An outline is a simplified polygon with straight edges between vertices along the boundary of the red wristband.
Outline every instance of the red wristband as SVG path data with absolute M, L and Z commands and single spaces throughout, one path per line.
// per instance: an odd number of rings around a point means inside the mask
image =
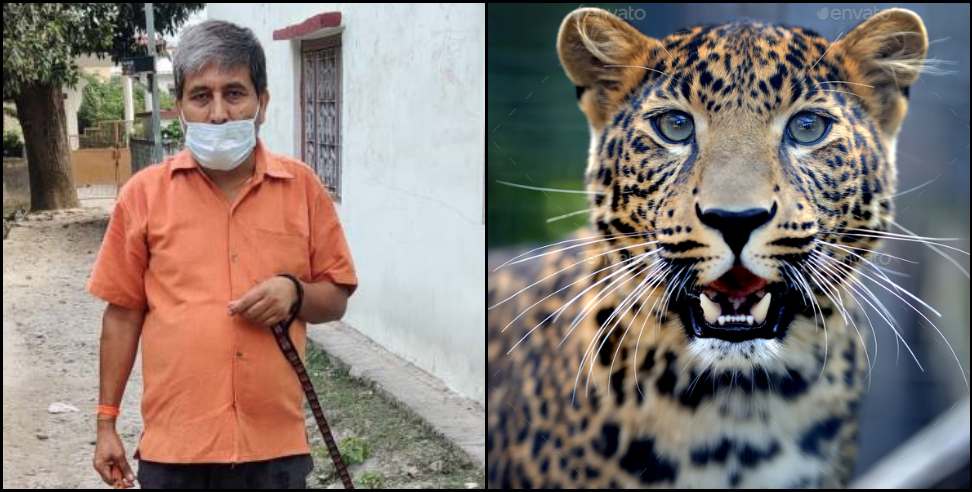
M 120 410 L 118 406 L 106 405 L 97 405 L 97 415 L 102 416 L 118 417 Z

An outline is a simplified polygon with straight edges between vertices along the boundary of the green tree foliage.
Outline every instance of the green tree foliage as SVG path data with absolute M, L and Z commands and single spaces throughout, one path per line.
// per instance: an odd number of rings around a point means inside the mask
M 82 92 L 82 101 L 78 114 L 79 132 L 83 132 L 85 128 L 92 126 L 101 121 L 120 120 L 124 118 L 124 94 L 122 77 L 113 75 L 109 81 L 104 81 L 96 76 L 89 74 L 82 74 L 81 77 L 85 80 L 86 84 Z M 147 88 L 140 84 L 133 84 L 133 103 L 137 113 L 145 107 L 145 93 Z M 159 91 L 160 99 L 160 108 L 164 110 L 173 109 L 175 105 L 174 97 L 164 91 Z
M 74 58 L 82 55 L 107 56 L 116 62 L 124 57 L 147 54 L 147 45 L 138 38 L 145 33 L 144 4 L 135 3 L 115 4 L 89 3 L 3 3 L 3 98 L 15 102 L 19 120 L 24 131 L 25 153 L 29 164 L 32 209 L 49 209 L 78 206 L 70 165 L 62 90 L 75 87 L 81 75 Z M 191 13 L 202 8 L 205 4 L 153 4 L 155 31 L 160 34 L 170 34 L 179 29 Z
M 119 120 L 124 118 L 124 109 L 123 90 L 121 77 L 115 76 L 106 82 L 93 75 L 83 74 L 82 76 L 87 83 L 83 90 L 82 102 L 78 112 L 78 122 L 79 132 L 83 132 L 85 128 L 95 125 L 98 121 Z M 144 92 L 140 90 L 133 90 L 134 106 L 138 108 L 144 108 Z

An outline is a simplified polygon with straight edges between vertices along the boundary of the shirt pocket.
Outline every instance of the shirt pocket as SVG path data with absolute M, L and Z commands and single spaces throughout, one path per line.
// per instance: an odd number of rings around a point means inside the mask
M 304 280 L 308 279 L 310 275 L 310 256 L 309 237 L 297 233 L 280 231 L 255 226 L 254 231 L 254 248 L 261 260 L 257 274 L 259 281 L 281 273 L 288 273 Z

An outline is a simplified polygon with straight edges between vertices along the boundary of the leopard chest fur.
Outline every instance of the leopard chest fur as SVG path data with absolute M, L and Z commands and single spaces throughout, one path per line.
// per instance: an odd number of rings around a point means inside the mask
M 752 366 L 752 358 L 767 347 L 730 345 L 688 349 L 678 317 L 660 312 L 653 297 L 644 298 L 645 307 L 631 305 L 625 314 L 612 316 L 615 307 L 624 302 L 625 294 L 596 298 L 579 287 L 548 298 L 504 330 L 504 324 L 490 323 L 488 444 L 490 485 L 498 487 L 662 487 L 833 486 L 843 484 L 849 476 L 857 427 L 854 416 L 865 378 L 866 364 L 859 338 L 838 335 L 842 317 L 828 308 L 826 321 L 834 332 L 822 346 L 813 317 L 796 319 L 788 332 L 788 347 L 774 347 L 775 355 Z M 524 299 L 493 314 L 494 319 L 510 320 L 536 301 Z M 517 291 L 524 284 L 508 279 L 491 289 L 494 300 L 503 298 L 501 290 Z M 550 259 L 545 271 L 555 271 L 575 258 Z M 567 282 L 554 275 L 546 286 L 551 293 Z M 586 311 L 586 318 L 571 326 Z

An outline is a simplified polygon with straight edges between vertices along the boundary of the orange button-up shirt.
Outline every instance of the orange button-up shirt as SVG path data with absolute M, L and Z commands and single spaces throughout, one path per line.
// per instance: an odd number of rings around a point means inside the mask
M 141 334 L 143 387 L 142 412 L 144 427 L 138 447 L 139 458 L 164 463 L 232 463 L 264 460 L 309 452 L 300 383 L 269 330 L 228 314 L 228 303 L 275 274 L 288 272 L 309 283 L 328 281 L 354 289 L 357 281 L 348 247 L 331 199 L 311 169 L 297 160 L 268 152 L 259 141 L 255 149 L 255 173 L 232 203 L 197 166 L 188 149 L 134 175 L 121 190 L 87 287 L 94 296 L 123 307 L 146 310 Z M 306 342 L 306 327 L 299 319 L 290 327 L 291 338 L 303 356 Z

